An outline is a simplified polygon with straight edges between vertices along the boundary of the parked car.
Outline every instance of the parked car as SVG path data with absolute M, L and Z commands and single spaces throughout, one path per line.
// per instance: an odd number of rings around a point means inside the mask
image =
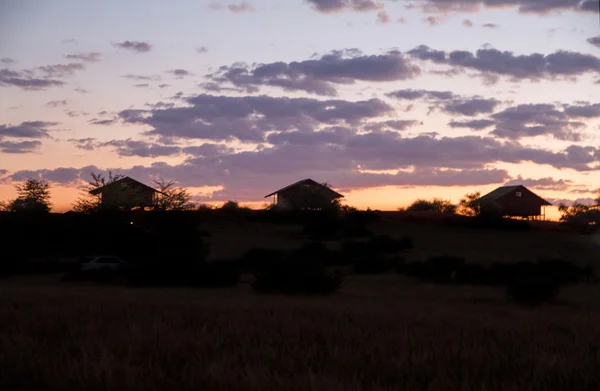
M 116 256 L 108 255 L 99 255 L 95 256 L 88 256 L 81 259 L 80 263 L 79 272 L 86 272 L 100 270 L 104 270 L 117 271 L 121 269 L 126 263 L 120 258 Z

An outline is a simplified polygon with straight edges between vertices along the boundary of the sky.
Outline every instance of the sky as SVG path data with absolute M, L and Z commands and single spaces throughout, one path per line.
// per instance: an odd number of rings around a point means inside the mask
M 150 185 L 159 177 L 189 189 L 195 201 L 216 205 L 230 199 L 257 208 L 269 201 L 264 195 L 306 177 L 330 184 L 345 195 L 345 203 L 363 209 L 395 210 L 418 198 L 442 197 L 457 202 L 466 192 L 488 192 L 502 185 L 523 184 L 552 203 L 591 202 L 600 177 L 600 21 L 598 0 L 344 0 L 162 1 L 0 0 L 0 201 L 15 197 L 14 185 L 28 178 L 46 179 L 51 185 L 54 211 L 68 211 L 92 172 L 118 172 Z

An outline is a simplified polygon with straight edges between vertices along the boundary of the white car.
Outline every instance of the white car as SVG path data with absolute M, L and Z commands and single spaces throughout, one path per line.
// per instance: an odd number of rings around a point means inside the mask
M 88 256 L 81 259 L 80 266 L 80 272 L 86 272 L 98 270 L 106 270 L 117 271 L 125 265 L 125 262 L 121 259 L 119 257 L 107 255 L 100 255 L 96 256 Z

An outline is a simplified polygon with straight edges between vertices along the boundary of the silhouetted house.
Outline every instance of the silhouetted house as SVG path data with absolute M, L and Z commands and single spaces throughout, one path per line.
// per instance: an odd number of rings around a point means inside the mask
M 485 213 L 485 209 L 493 209 L 503 216 L 513 217 L 532 218 L 545 217 L 545 206 L 553 205 L 521 185 L 515 186 L 508 186 L 500 187 L 476 200 L 475 204 L 481 208 L 482 213 Z
M 103 207 L 108 207 L 112 208 L 116 207 L 120 208 L 151 207 L 155 205 L 159 191 L 129 177 L 125 177 L 99 188 L 90 191 L 90 195 L 101 195 L 101 203 Z
M 332 203 L 335 199 L 343 198 L 344 196 L 334 191 L 327 186 L 319 183 L 311 179 L 304 179 L 273 192 L 265 196 L 265 199 L 274 195 L 274 204 L 279 207 L 286 208 L 311 209 L 320 209 L 327 205 Z

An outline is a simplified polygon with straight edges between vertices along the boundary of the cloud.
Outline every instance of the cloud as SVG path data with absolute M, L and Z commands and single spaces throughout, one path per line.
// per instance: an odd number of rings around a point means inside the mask
M 588 118 L 586 119 L 595 118 L 600 118 L 600 103 L 592 104 L 585 102 L 580 102 L 579 104 L 573 105 L 564 105 L 564 113 L 570 117 L 579 118 Z
M 380 132 L 384 130 L 390 129 L 398 131 L 403 131 L 409 128 L 424 123 L 414 120 L 387 120 L 389 121 L 377 122 L 369 122 L 363 126 L 363 130 L 374 132 Z
M 67 100 L 53 100 L 55 101 L 50 101 L 46 103 L 47 108 L 48 107 L 52 107 L 65 106 L 67 105 Z
M 196 52 L 201 54 L 206 53 L 208 52 L 208 48 L 205 46 L 201 46 L 196 48 Z
M 468 98 L 458 96 L 449 91 L 440 91 L 422 90 L 406 89 L 404 90 L 397 90 L 386 94 L 387 96 L 398 99 L 405 100 L 425 99 L 431 103 L 429 110 L 439 109 L 451 114 L 460 114 L 466 116 L 475 116 L 479 114 L 493 112 L 501 102 L 495 99 L 489 99 L 476 96 Z
M 17 62 L 13 59 L 8 57 L 5 57 L 0 59 L 0 63 L 7 64 L 11 64 Z
M 119 43 L 113 43 L 113 46 L 119 48 L 136 52 L 141 53 L 149 52 L 152 48 L 152 47 L 153 46 L 146 42 L 136 41 L 131 41 L 127 40 Z
M 328 14 L 349 10 L 360 12 L 369 12 L 383 9 L 384 5 L 380 2 L 371 0 L 305 0 L 315 11 Z
M 170 86 L 170 84 L 159 84 L 158 87 L 161 88 L 165 88 Z
M 65 55 L 65 58 L 73 60 L 78 60 L 88 62 L 96 62 L 101 61 L 102 57 L 102 54 L 98 52 L 90 52 L 88 53 L 77 53 L 69 54 Z
M 35 121 L 25 121 L 18 125 L 13 125 L 9 124 L 5 125 L 0 125 L 0 138 L 4 137 L 19 138 L 32 138 L 36 139 L 48 137 L 49 127 L 50 127 L 60 124 L 57 122 Z
M 230 66 L 222 66 L 214 73 L 207 76 L 212 82 L 221 84 L 230 83 L 237 87 L 245 88 L 249 92 L 255 92 L 261 86 L 274 86 L 282 88 L 287 91 L 304 91 L 326 96 L 333 96 L 337 95 L 336 84 L 352 84 L 358 81 L 367 81 L 376 82 L 406 80 L 417 77 L 420 73 L 420 69 L 409 61 L 398 52 L 392 51 L 379 55 L 364 55 L 356 50 L 346 50 L 344 51 L 335 51 L 314 59 L 291 63 L 279 62 L 255 65 L 251 66 L 244 63 L 237 63 Z
M 390 21 L 390 15 L 384 10 L 382 10 L 378 12 L 377 17 L 377 23 L 382 24 L 388 24 Z
M 78 41 L 74 39 L 65 39 L 60 42 L 63 44 L 78 44 Z
M 453 128 L 469 128 L 475 130 L 481 130 L 494 125 L 495 121 L 491 120 L 479 119 L 481 120 L 459 121 L 451 121 L 448 125 Z
M 69 63 L 67 64 L 59 64 L 43 66 L 37 67 L 40 71 L 45 73 L 49 77 L 62 77 L 71 76 L 75 74 L 75 72 L 85 70 L 85 65 L 81 63 Z
M 403 24 L 407 22 L 405 18 L 403 17 L 398 17 L 396 21 L 398 23 Z
M 496 127 L 492 134 L 502 138 L 516 139 L 548 134 L 560 140 L 577 141 L 581 141 L 581 135 L 577 130 L 586 126 L 583 122 L 571 121 L 566 113 L 558 110 L 554 105 L 548 104 L 522 104 L 517 106 L 508 108 L 501 112 L 492 115 L 491 118 L 496 121 Z
M 21 88 L 25 90 L 43 90 L 50 87 L 58 86 L 62 86 L 66 84 L 65 82 L 59 80 L 47 78 L 39 78 L 31 76 L 30 73 L 14 71 L 7 69 L 0 69 L 0 86 L 8 86 Z
M 366 119 L 374 118 L 394 112 L 391 106 L 378 99 L 355 102 L 340 100 L 320 100 L 304 98 L 279 98 L 264 96 L 229 97 L 202 94 L 184 99 L 189 106 L 164 109 L 140 110 L 124 110 L 119 113 L 120 118 L 126 123 L 150 125 L 153 129 L 146 133 L 152 135 L 187 138 L 206 139 L 221 141 L 236 139 L 244 141 L 259 142 L 263 141 L 266 132 L 304 130 L 325 125 L 355 125 Z
M 535 80 L 548 79 L 559 77 L 572 77 L 590 73 L 600 73 L 600 59 L 592 55 L 562 50 L 546 55 L 538 53 L 526 55 L 516 55 L 508 51 L 501 51 L 494 49 L 480 49 L 474 53 L 466 51 L 453 51 L 448 53 L 421 45 L 407 53 L 416 58 L 440 64 L 452 66 L 458 69 L 473 69 L 485 74 L 508 76 L 516 80 L 525 79 Z
M 599 48 L 600 48 L 600 35 L 597 36 L 588 38 L 587 41 L 589 43 Z
M 211 3 L 209 6 L 210 9 L 216 11 L 224 10 L 226 9 L 234 13 L 245 13 L 254 12 L 255 9 L 249 2 L 243 1 L 238 4 L 233 3 L 226 5 L 219 3 Z
M 482 27 L 487 28 L 491 28 L 493 29 L 501 27 L 497 24 L 491 23 L 485 23 L 487 24 L 483 24 Z
M 128 74 L 127 74 L 123 76 L 123 77 L 128 79 L 142 81 L 157 81 L 161 80 L 161 77 L 157 75 L 149 75 L 151 76 L 146 75 Z
M 90 151 L 94 150 L 97 146 L 96 139 L 92 138 L 86 138 L 82 139 L 69 139 L 68 141 L 72 143 L 79 149 Z
M 432 26 L 441 24 L 442 23 L 444 19 L 440 17 L 429 16 L 422 19 L 423 22 L 432 25 Z
M 468 19 L 464 19 L 462 23 L 463 25 L 464 26 L 469 27 L 473 27 L 473 25 L 474 25 L 472 21 Z
M 147 83 L 143 83 L 141 84 L 136 84 L 132 86 L 134 87 L 141 88 L 145 88 L 149 87 L 149 84 Z
M 164 72 L 169 73 L 176 76 L 180 79 L 186 76 L 189 76 L 194 75 L 191 72 L 184 69 L 172 69 L 174 70 L 169 70 Z
M 41 145 L 41 141 L 22 141 L 18 142 L 8 141 L 0 141 L 0 152 L 10 154 L 23 154 L 32 153 L 36 151 Z
M 181 153 L 181 149 L 176 146 L 169 146 L 144 142 L 145 141 L 137 141 L 128 139 L 126 140 L 114 140 L 98 144 L 97 147 L 113 147 L 118 155 L 127 157 L 132 156 L 156 158 L 154 157 L 172 156 L 177 155 Z
M 86 90 L 82 88 L 75 88 L 74 91 L 84 94 L 88 93 L 89 91 Z
M 483 6 L 490 9 L 497 8 L 502 8 L 517 7 L 520 13 L 524 13 L 544 15 L 554 12 L 570 11 L 581 12 L 598 12 L 598 2 L 595 0 L 585 0 L 581 1 L 577 0 L 465 0 L 420 0 L 418 1 L 411 1 L 411 3 L 420 5 L 425 12 L 439 12 L 443 13 L 458 12 L 478 12 Z
M 520 175 L 503 184 L 505 186 L 509 186 L 522 185 L 526 187 L 530 187 L 535 189 L 546 190 L 552 190 L 563 191 L 568 189 L 573 185 L 573 181 L 569 180 L 559 179 L 557 180 L 550 177 L 540 178 L 536 179 L 528 178 L 524 178 Z
M 68 116 L 73 118 L 78 117 L 85 116 L 89 115 L 89 113 L 82 111 L 79 112 L 71 110 L 65 110 L 65 112 Z
M 90 120 L 89 119 L 88 124 L 95 125 L 104 125 L 102 126 L 112 125 L 116 123 L 117 122 L 117 118 L 108 119 L 104 120 L 96 119 L 98 118 L 94 118 Z

